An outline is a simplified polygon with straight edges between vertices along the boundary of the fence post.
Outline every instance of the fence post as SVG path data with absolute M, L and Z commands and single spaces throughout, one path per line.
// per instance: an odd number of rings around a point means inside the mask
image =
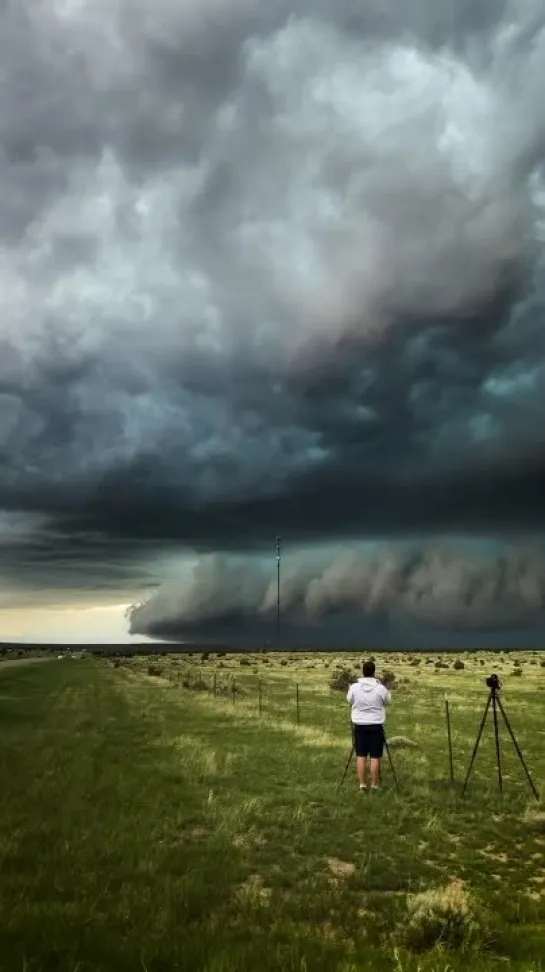
M 258 709 L 259 715 L 261 718 L 262 714 L 262 694 L 261 679 L 258 679 Z
M 445 695 L 445 707 L 447 730 L 450 774 L 450 779 L 453 784 L 454 781 L 453 754 L 452 741 L 450 715 L 448 695 Z
M 232 697 L 233 705 L 235 705 L 236 697 L 236 681 L 235 677 L 233 677 L 232 684 Z
M 299 698 L 299 686 L 297 682 L 296 685 L 296 721 L 299 726 L 300 719 Z

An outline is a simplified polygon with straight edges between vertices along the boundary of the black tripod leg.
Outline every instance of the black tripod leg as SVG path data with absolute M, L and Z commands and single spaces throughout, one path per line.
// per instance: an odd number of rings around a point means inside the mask
M 519 746 L 504 709 L 500 699 L 498 698 L 498 704 L 506 726 L 514 745 L 519 758 L 522 765 L 531 788 L 537 801 L 540 799 L 539 794 L 533 782 Z
M 500 793 L 503 796 L 503 784 L 501 764 L 501 755 L 499 734 L 497 712 L 497 704 L 498 700 L 495 693 L 493 693 L 492 698 L 493 717 L 495 738 L 495 742 L 498 776 L 498 782 Z
M 492 697 L 492 693 L 490 693 L 486 705 L 473 751 L 467 773 L 462 792 L 462 798 L 465 794 L 471 773 L 474 764 L 485 723 Z
M 337 788 L 340 789 L 340 788 L 344 782 L 349 766 L 351 762 L 355 747 L 353 743 L 350 752 L 344 771 L 342 778 Z
M 399 792 L 399 787 L 396 774 L 394 765 L 384 730 L 383 731 L 383 735 L 384 745 L 386 749 L 387 754 L 389 763 L 393 778 L 396 791 Z
M 386 752 L 388 757 L 388 760 L 394 781 L 394 786 L 399 794 L 399 785 L 397 781 L 396 771 L 395 770 L 394 763 L 390 749 L 385 736 L 384 739 L 384 744 L 386 748 Z

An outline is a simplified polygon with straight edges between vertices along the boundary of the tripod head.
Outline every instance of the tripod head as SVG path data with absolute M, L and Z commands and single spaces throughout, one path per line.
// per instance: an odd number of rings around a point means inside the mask
M 493 674 L 485 679 L 485 683 L 490 690 L 492 695 L 494 695 L 501 690 L 501 682 L 497 674 Z

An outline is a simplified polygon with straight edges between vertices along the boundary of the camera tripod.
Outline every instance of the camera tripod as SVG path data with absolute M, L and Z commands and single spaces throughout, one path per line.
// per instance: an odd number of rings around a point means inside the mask
M 341 779 L 338 785 L 337 789 L 340 789 L 345 780 L 348 769 L 355 751 L 355 741 L 354 728 L 352 725 L 352 744 L 347 762 Z M 383 727 L 383 735 L 384 743 L 388 758 L 389 763 L 393 778 L 396 791 L 399 791 L 399 788 L 394 766 L 391 755 L 386 736 Z M 382 783 L 382 771 L 380 771 L 380 780 Z
M 533 782 L 521 751 L 498 694 L 501 688 L 501 683 L 498 676 L 494 674 L 485 680 L 485 682 L 490 691 L 471 758 L 462 792 L 462 798 L 465 794 L 476 757 L 489 709 L 492 705 L 499 790 L 503 796 L 503 783 L 500 742 L 498 719 L 498 709 L 501 714 L 536 800 L 539 801 L 539 794 Z

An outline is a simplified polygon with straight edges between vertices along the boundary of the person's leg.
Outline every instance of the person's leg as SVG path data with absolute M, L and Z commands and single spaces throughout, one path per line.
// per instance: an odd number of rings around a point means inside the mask
M 364 727 L 357 725 L 354 728 L 354 740 L 356 756 L 356 771 L 360 789 L 365 789 L 366 763 L 367 752 Z
M 371 787 L 374 791 L 380 789 L 380 773 L 381 761 L 383 754 L 384 737 L 383 728 L 377 726 L 373 732 L 373 736 L 370 748 L 371 764 Z
M 357 756 L 356 763 L 357 775 L 360 787 L 360 788 L 365 787 L 366 769 L 366 756 Z

